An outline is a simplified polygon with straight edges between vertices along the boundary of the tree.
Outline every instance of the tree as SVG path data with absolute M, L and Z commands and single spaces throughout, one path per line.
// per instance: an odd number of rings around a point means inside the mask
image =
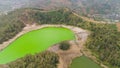
M 61 42 L 59 48 L 62 50 L 66 50 L 70 49 L 70 45 L 69 42 L 63 41 L 65 42 Z
M 52 52 L 47 51 L 33 55 L 28 55 L 15 61 L 8 64 L 10 68 L 57 68 L 57 64 L 59 63 L 59 59 L 58 55 Z

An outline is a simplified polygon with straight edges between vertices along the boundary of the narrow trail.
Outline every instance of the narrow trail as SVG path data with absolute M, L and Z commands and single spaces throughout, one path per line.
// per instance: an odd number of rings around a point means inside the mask
M 85 20 L 86 21 L 96 23 L 107 23 L 103 21 L 96 21 L 93 19 L 88 18 L 83 16 L 81 16 L 74 12 L 72 12 L 74 15 Z

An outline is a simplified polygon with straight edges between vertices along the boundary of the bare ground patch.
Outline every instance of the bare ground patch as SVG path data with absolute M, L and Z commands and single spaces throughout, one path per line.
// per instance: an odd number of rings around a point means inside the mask
M 118 30 L 119 32 L 120 30 L 120 23 L 116 23 Z

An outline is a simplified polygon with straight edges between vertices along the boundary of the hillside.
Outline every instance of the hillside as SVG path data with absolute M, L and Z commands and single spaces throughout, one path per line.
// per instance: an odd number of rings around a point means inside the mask
M 15 9 L 19 8 L 26 5 L 28 1 L 29 0 L 18 0 L 20 1 L 16 0 L 12 1 L 14 0 L 0 0 L 0 11 L 1 13 L 5 13 L 9 11 L 11 11 Z
M 65 8 L 66 9 L 62 9 L 54 11 L 43 11 L 39 9 L 20 9 L 9 13 L 9 14 L 2 17 L 1 18 L 0 24 L 5 26 L 0 26 L 2 32 L 0 32 L 0 42 L 2 43 L 4 41 L 8 40 L 8 39 L 13 37 L 16 34 L 22 30 L 26 23 L 27 24 L 31 24 L 35 23 L 39 25 L 46 24 L 57 24 L 70 25 L 75 26 L 91 31 L 91 34 L 88 39 L 85 45 L 93 54 L 100 62 L 101 63 L 102 63 L 106 65 L 110 67 L 108 68 L 119 68 L 120 66 L 120 32 L 117 31 L 117 28 L 115 24 L 111 24 L 95 23 L 90 22 L 86 21 L 83 19 L 79 17 L 74 15 L 71 11 Z M 33 22 L 28 22 L 31 21 Z
M 25 26 L 24 23 L 21 22 L 18 17 L 17 14 L 11 13 L 7 14 L 9 15 L 4 15 L 0 16 L 0 30 L 1 28 L 0 33 L 0 44 L 4 43 L 3 42 L 8 40 L 13 37 L 22 30 L 23 27 Z
M 81 15 L 85 15 L 84 16 L 92 18 L 98 21 L 102 21 L 101 20 L 103 21 L 110 22 L 119 22 L 120 18 L 120 0 L 113 0 L 115 1 L 111 0 L 33 0 L 35 1 L 31 0 L 19 0 L 21 1 L 16 0 L 12 1 L 8 0 L 5 1 L 1 0 L 0 3 L 0 13 L 5 13 L 14 9 L 22 7 L 28 7 L 37 8 L 49 10 L 58 8 L 59 7 L 67 7 Z
M 120 5 L 120 1 L 118 0 L 113 0 L 115 1 L 111 0 L 99 0 L 101 1 L 97 0 L 61 0 L 57 1 L 53 0 L 44 0 L 46 1 L 40 0 L 34 0 L 36 1 L 29 0 L 29 6 L 34 7 L 46 9 L 51 9 L 59 7 L 67 7 L 74 11 L 75 11 L 79 14 L 81 14 L 88 17 L 92 18 L 99 21 L 102 20 L 109 22 L 115 22 L 119 20 L 120 18 L 120 11 L 119 7 Z

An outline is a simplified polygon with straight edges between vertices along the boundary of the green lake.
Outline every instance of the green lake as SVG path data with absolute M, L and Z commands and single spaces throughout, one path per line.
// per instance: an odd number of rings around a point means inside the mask
M 71 68 L 103 68 L 101 67 L 96 63 L 87 57 L 85 56 L 80 56 L 82 57 L 75 58 L 72 63 L 70 67 Z
M 38 30 L 35 30 L 27 33 L 23 35 L 10 44 L 9 46 L 0 52 L 0 64 L 4 64 L 14 61 L 19 58 L 23 57 L 28 54 L 32 54 L 35 55 L 33 54 L 38 53 L 44 51 L 51 46 L 55 44 L 59 43 L 63 41 L 70 40 L 74 40 L 75 38 L 75 37 L 74 33 L 70 30 L 66 28 L 60 27 L 45 27 Z

